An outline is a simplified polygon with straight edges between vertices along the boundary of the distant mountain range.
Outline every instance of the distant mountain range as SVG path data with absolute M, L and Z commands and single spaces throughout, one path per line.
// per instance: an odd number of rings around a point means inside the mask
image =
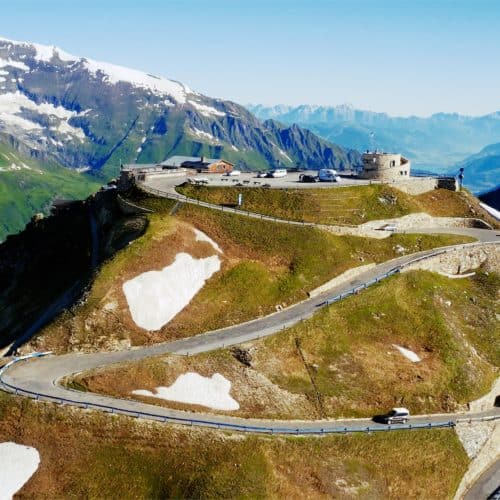
M 464 181 L 466 185 L 473 186 L 474 190 L 479 193 L 491 190 L 492 188 L 500 185 L 500 143 L 495 143 L 487 146 L 477 153 L 468 157 L 457 165 L 456 168 L 464 168 Z
M 359 110 L 348 104 L 334 107 L 305 105 L 297 106 L 280 105 L 268 107 L 260 105 L 249 105 L 248 109 L 261 119 L 274 119 L 288 124 L 295 123 L 308 128 L 322 137 L 345 147 L 359 150 L 374 149 L 400 152 L 411 159 L 414 168 L 440 173 L 457 171 L 461 161 L 490 144 L 500 142 L 500 112 L 478 117 L 472 117 L 455 114 L 438 113 L 427 118 L 415 117 L 393 117 L 383 113 Z M 491 170 L 491 162 L 485 158 L 482 167 L 475 170 L 473 175 L 466 175 L 466 184 L 476 191 L 493 185 L 499 181 L 491 178 L 487 171 Z
M 55 47 L 0 39 L 0 143 L 9 148 L 11 153 L 22 157 L 21 163 L 33 157 L 41 168 L 46 164 L 88 172 L 101 182 L 117 174 L 120 163 L 134 162 L 143 163 L 161 161 L 174 154 L 182 154 L 191 156 L 222 157 L 237 164 L 240 169 L 266 169 L 279 166 L 286 167 L 302 166 L 311 168 L 328 167 L 344 169 L 359 163 L 359 152 L 337 146 L 296 125 L 284 125 L 273 120 L 260 121 L 245 108 L 235 103 L 203 96 L 181 83 L 130 69 L 73 56 Z M 0 174 L 0 183 L 16 183 L 15 177 L 20 171 L 16 169 L 4 169 Z M 20 230 L 19 223 L 11 225 L 10 218 L 0 213 L 5 230 Z M 44 205 L 34 201 L 29 205 L 32 211 L 39 211 Z M 28 198 L 32 188 L 26 188 L 25 193 Z M 19 175 L 17 186 L 23 184 Z

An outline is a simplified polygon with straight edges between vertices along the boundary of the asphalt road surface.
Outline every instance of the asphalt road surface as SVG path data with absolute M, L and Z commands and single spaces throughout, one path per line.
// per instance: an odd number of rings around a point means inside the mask
M 491 467 L 484 472 L 474 484 L 472 488 L 468 490 L 464 497 L 464 500 L 479 500 L 494 499 L 496 500 L 500 499 L 500 460 L 497 460 Z M 494 492 L 496 492 L 497 496 L 493 496 Z

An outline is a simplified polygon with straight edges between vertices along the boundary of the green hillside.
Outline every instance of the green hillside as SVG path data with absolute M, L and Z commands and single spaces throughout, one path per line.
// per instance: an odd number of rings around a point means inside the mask
M 441 189 L 434 190 L 415 196 L 407 194 L 389 185 L 380 184 L 327 188 L 299 189 L 275 189 L 240 187 L 207 187 L 187 183 L 177 188 L 178 192 L 192 198 L 221 205 L 234 206 L 240 192 L 244 195 L 242 209 L 286 219 L 326 224 L 349 224 L 358 225 L 373 220 L 401 217 L 412 213 L 425 212 L 433 216 L 481 218 L 496 228 L 497 222 L 486 211 L 479 206 L 478 200 L 465 190 L 458 192 Z
M 36 340 L 38 348 L 60 352 L 71 350 L 76 346 L 85 350 L 100 349 L 114 341 L 124 341 L 136 345 L 174 339 L 243 322 L 276 311 L 276 306 L 286 306 L 307 298 L 307 292 L 319 286 L 350 268 L 365 264 L 384 261 L 399 256 L 398 249 L 403 248 L 409 252 L 472 241 L 469 237 L 454 235 L 431 235 L 395 234 L 385 239 L 374 239 L 351 236 L 339 236 L 316 228 L 282 224 L 215 211 L 193 205 L 185 205 L 178 210 L 175 217 L 168 215 L 174 202 L 170 200 L 149 198 L 139 203 L 156 211 L 148 216 L 149 222 L 146 234 L 105 263 L 96 279 L 85 304 L 63 315 L 40 332 Z M 170 265 L 178 252 L 187 252 L 198 257 L 208 257 L 213 249 L 193 240 L 193 227 L 201 230 L 217 241 L 224 251 L 221 271 L 212 277 L 186 308 L 160 330 L 150 333 L 137 326 L 132 319 L 122 290 L 123 282 L 141 273 Z M 117 303 L 112 315 L 107 312 L 106 306 L 109 302 Z
M 350 498 L 353 494 L 368 498 L 451 498 L 469 461 L 453 429 L 368 435 L 333 436 L 306 438 L 236 435 L 219 431 L 138 421 L 125 417 L 71 409 L 32 401 L 0 393 L 0 441 L 11 441 L 38 448 L 42 462 L 41 467 L 19 493 L 21 498 L 104 498 L 108 499 L 141 498 L 242 498 L 253 499 L 276 498 Z M 405 460 L 393 460 L 404 449 Z
M 35 213 L 42 212 L 47 214 L 52 201 L 57 198 L 72 199 L 81 199 L 85 198 L 98 189 L 102 183 L 95 180 L 88 176 L 62 167 L 52 162 L 46 162 L 33 158 L 27 158 L 8 146 L 0 143 L 0 241 L 4 240 L 7 235 L 19 232 Z
M 189 357 L 165 356 L 116 366 L 78 376 L 77 387 L 129 399 L 132 391 L 140 387 L 150 390 L 160 386 L 170 386 L 180 374 L 193 371 L 208 376 L 214 373 L 221 373 L 232 382 L 232 395 L 240 403 L 240 409 L 231 414 L 247 418 L 312 419 L 347 417 L 369 417 L 395 406 L 405 405 L 414 414 L 442 413 L 456 410 L 487 392 L 496 376 L 500 363 L 500 331 L 496 323 L 496 295 L 500 282 L 500 275 L 493 273 L 480 273 L 469 279 L 453 280 L 431 272 L 416 271 L 396 276 L 346 300 L 321 310 L 313 317 L 269 338 L 246 344 L 242 348 L 251 355 L 250 366 L 246 366 L 237 359 L 232 350 L 222 350 Z M 193 406 L 134 396 L 149 403 L 189 410 L 197 409 Z M 418 364 L 411 362 L 396 349 L 395 344 L 417 353 L 421 360 Z

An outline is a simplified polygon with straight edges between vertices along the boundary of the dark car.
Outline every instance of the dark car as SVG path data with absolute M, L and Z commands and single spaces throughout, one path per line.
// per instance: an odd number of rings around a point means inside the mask
M 299 180 L 300 182 L 309 183 L 313 183 L 318 181 L 318 178 L 315 176 L 307 174 L 302 174 L 299 176 Z

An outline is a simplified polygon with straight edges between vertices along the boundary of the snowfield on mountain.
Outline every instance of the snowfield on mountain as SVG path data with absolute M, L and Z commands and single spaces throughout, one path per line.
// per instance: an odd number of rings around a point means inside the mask
M 393 347 L 398 350 L 401 354 L 412 362 L 416 363 L 421 361 L 421 358 L 414 352 L 410 350 L 395 344 L 393 344 Z

